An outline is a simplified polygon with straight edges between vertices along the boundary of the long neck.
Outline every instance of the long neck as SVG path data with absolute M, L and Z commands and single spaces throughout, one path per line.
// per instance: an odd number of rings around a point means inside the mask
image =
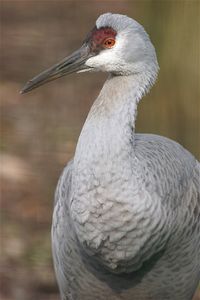
M 146 81 L 140 76 L 135 75 L 133 76 L 110 76 L 104 85 L 100 94 L 94 103 L 90 111 L 78 141 L 75 157 L 75 165 L 77 162 L 77 168 L 81 163 L 85 167 L 97 160 L 107 160 L 112 159 L 117 157 L 126 150 L 127 155 L 134 154 L 134 138 L 135 124 L 137 112 L 137 105 L 145 90 L 147 89 L 149 82 L 147 79 Z

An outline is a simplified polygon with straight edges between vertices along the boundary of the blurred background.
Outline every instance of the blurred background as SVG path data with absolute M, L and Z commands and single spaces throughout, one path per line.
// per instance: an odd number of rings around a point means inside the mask
M 59 300 L 52 264 L 50 241 L 50 231 L 54 192 L 59 175 L 64 166 L 73 155 L 79 133 L 92 103 L 106 78 L 106 74 L 75 74 L 59 80 L 24 95 L 18 93 L 26 81 L 69 54 L 80 45 L 87 33 L 94 25 L 96 19 L 101 13 L 110 11 L 129 15 L 145 26 L 156 49 L 161 70 L 156 84 L 151 91 L 140 103 L 136 129 L 140 132 L 156 133 L 176 140 L 200 159 L 200 55 L 200 0 L 176 1 L 158 0 L 128 1 L 101 1 L 21 0 L 0 0 L 0 74 L 1 142 L 0 146 L 1 162 L 0 168 L 1 192 L 1 290 L 0 299 L 5 300 L 46 300 Z M 200 299 L 198 291 L 195 300 Z

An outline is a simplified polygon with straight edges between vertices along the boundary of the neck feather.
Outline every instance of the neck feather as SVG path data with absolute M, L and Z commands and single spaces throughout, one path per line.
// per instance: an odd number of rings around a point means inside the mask
M 129 76 L 113 76 L 111 75 L 105 83 L 98 97 L 95 101 L 90 111 L 79 138 L 75 155 L 75 164 L 78 160 L 78 164 L 88 161 L 90 157 L 93 164 L 93 159 L 98 159 L 104 155 L 107 160 L 120 154 L 122 149 L 126 149 L 128 155 L 130 150 L 133 155 L 134 151 L 134 140 L 135 124 L 137 113 L 137 104 L 144 94 L 150 87 L 153 81 L 150 76 L 144 76 L 140 74 Z

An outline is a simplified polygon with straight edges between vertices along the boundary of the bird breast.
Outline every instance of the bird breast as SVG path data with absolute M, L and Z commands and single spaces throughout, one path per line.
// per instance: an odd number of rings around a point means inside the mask
M 73 182 L 74 186 L 70 209 L 76 232 L 79 240 L 86 252 L 90 255 L 94 255 L 107 267 L 115 272 L 121 272 L 123 269 L 129 272 L 140 266 L 140 259 L 148 243 L 149 235 L 154 231 L 160 231 L 163 227 L 161 206 L 156 201 L 152 201 L 152 196 L 144 188 L 142 183 L 140 184 L 139 174 L 134 174 L 134 169 L 133 164 L 111 163 L 104 164 L 104 169 L 99 163 L 93 164 L 96 170 L 87 168 L 78 171 L 74 177 Z M 130 268 L 126 267 L 129 262 Z M 137 164 L 137 160 L 133 163 Z

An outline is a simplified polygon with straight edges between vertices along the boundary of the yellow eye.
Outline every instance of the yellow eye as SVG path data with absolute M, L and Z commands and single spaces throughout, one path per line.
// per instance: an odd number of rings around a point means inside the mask
M 115 39 L 112 38 L 108 38 L 104 40 L 103 43 L 104 48 L 112 48 L 115 44 Z

